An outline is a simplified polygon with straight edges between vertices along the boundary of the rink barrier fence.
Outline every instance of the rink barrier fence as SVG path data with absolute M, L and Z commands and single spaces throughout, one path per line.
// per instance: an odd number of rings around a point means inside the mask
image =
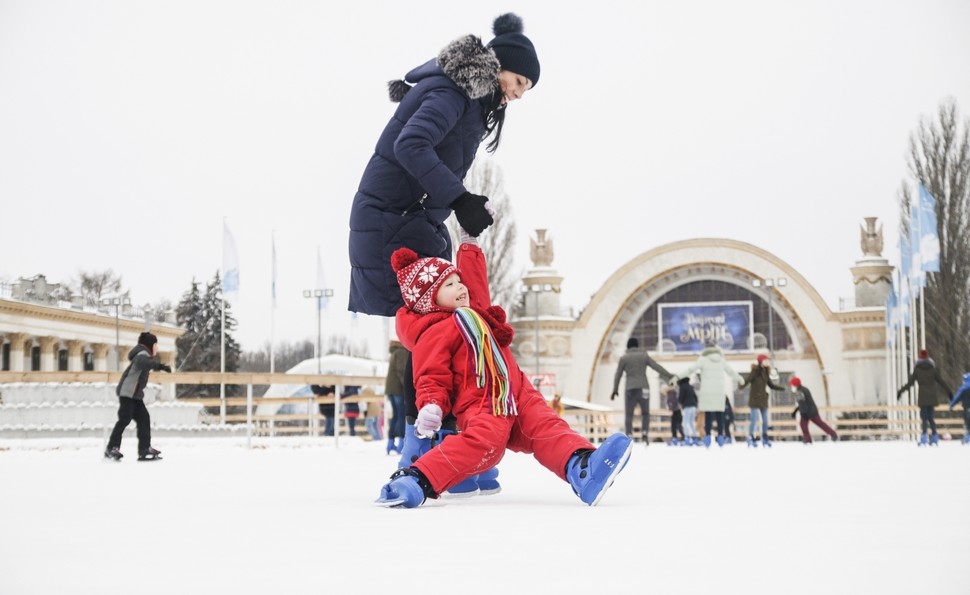
M 349 427 L 341 405 L 350 402 L 383 404 L 384 377 L 323 374 L 181 372 L 172 374 L 158 373 L 152 375 L 152 383 L 163 386 L 159 399 L 149 405 L 151 412 L 162 408 L 190 404 L 204 408 L 198 424 L 153 424 L 153 432 L 178 435 L 323 436 L 326 420 L 319 412 L 319 404 L 335 404 L 335 425 L 337 438 L 349 436 Z M 0 437 L 39 437 L 101 435 L 112 428 L 117 401 L 79 403 L 65 400 L 25 404 L 5 404 L 2 397 L 5 385 L 16 383 L 117 383 L 120 372 L 0 372 Z M 921 430 L 917 407 L 900 405 L 819 407 L 820 415 L 838 434 L 841 440 L 916 440 Z M 623 409 L 595 410 L 568 408 L 563 416 L 572 427 L 596 443 L 623 429 Z M 71 408 L 101 408 L 106 411 L 103 423 L 2 423 L 4 412 L 24 410 L 56 411 Z M 301 384 L 336 385 L 338 396 L 345 386 L 361 385 L 363 394 L 349 397 L 301 397 L 253 396 L 253 387 L 275 384 Z M 791 418 L 792 406 L 769 408 L 770 424 L 769 435 L 774 440 L 802 440 L 798 420 Z M 212 385 L 238 386 L 247 396 L 175 398 L 176 386 L 181 384 Z M 939 434 L 957 440 L 965 434 L 961 410 L 949 412 L 947 406 L 936 407 Z M 670 440 L 670 410 L 651 409 L 648 437 L 652 441 Z M 737 407 L 732 435 L 743 442 L 748 432 L 749 408 Z M 282 405 L 290 403 L 299 406 L 302 410 L 296 413 L 284 412 L 256 413 L 259 405 Z M 357 435 L 370 440 L 363 413 L 356 423 Z M 809 424 L 810 432 L 816 441 L 825 436 L 817 426 Z M 633 435 L 639 440 L 641 416 L 636 412 Z M 703 436 L 703 412 L 698 413 L 698 435 Z M 381 413 L 379 426 L 381 435 L 386 435 L 386 420 Z

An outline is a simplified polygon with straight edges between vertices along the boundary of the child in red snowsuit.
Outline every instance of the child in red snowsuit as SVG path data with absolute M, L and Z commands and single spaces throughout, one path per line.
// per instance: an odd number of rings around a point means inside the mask
M 400 248 L 391 256 L 405 302 L 396 315 L 397 336 L 412 355 L 418 415 L 414 431 L 421 437 L 431 437 L 440 427 L 442 417 L 452 412 L 457 419 L 458 433 L 421 456 L 408 468 L 399 469 L 382 489 L 377 505 L 413 508 L 471 476 L 482 473 L 500 462 L 506 450 L 532 454 L 539 463 L 570 484 L 583 501 L 592 506 L 597 504 L 629 457 L 633 442 L 623 434 L 614 434 L 597 449 L 551 409 L 517 366 L 509 346 L 514 335 L 501 306 L 491 306 L 484 255 L 473 238 L 460 245 L 455 265 L 440 258 L 420 258 L 410 249 Z

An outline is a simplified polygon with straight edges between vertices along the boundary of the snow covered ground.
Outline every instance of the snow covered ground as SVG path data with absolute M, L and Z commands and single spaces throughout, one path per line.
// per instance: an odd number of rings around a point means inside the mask
M 379 444 L 344 438 L 336 448 L 331 438 L 262 440 L 249 450 L 244 439 L 159 439 L 165 460 L 153 463 L 135 462 L 133 440 L 125 439 L 123 463 L 102 463 L 100 441 L 0 441 L 0 592 L 4 595 L 114 593 L 158 594 L 329 593 L 557 593 L 830 593 L 970 593 L 966 572 L 970 543 L 970 447 L 950 442 L 929 450 L 907 442 L 780 444 L 769 450 L 735 445 L 707 450 L 637 445 L 628 466 L 597 508 L 583 506 L 569 487 L 525 455 L 509 454 L 500 466 L 503 491 L 497 495 L 434 503 L 415 510 L 383 509 L 371 504 L 396 462 Z

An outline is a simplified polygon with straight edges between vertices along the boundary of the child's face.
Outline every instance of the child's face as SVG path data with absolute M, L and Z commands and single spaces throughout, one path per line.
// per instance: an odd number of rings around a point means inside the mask
M 462 307 L 468 307 L 469 301 L 467 288 L 463 285 L 459 276 L 457 273 L 451 273 L 442 283 L 437 292 L 435 300 L 437 306 L 441 308 L 453 310 Z

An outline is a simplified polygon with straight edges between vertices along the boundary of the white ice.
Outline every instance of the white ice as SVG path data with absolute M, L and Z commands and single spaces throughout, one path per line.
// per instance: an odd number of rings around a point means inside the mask
M 509 453 L 500 465 L 501 494 L 435 502 L 413 510 L 379 508 L 371 504 L 397 461 L 378 443 L 345 438 L 260 439 L 248 450 L 245 439 L 156 439 L 165 460 L 147 463 L 135 461 L 133 440 L 126 438 L 122 463 L 103 463 L 99 440 L 0 440 L 0 591 L 3 595 L 115 593 L 153 594 L 350 593 L 400 595 L 414 593 L 581 593 L 691 594 L 695 593 L 794 594 L 808 593 L 947 594 L 970 593 L 967 564 L 970 547 L 970 448 L 950 441 L 931 449 L 900 442 L 778 443 L 771 450 L 734 445 L 707 450 L 637 445 L 628 465 L 597 508 L 585 507 L 564 483 L 526 455 Z

